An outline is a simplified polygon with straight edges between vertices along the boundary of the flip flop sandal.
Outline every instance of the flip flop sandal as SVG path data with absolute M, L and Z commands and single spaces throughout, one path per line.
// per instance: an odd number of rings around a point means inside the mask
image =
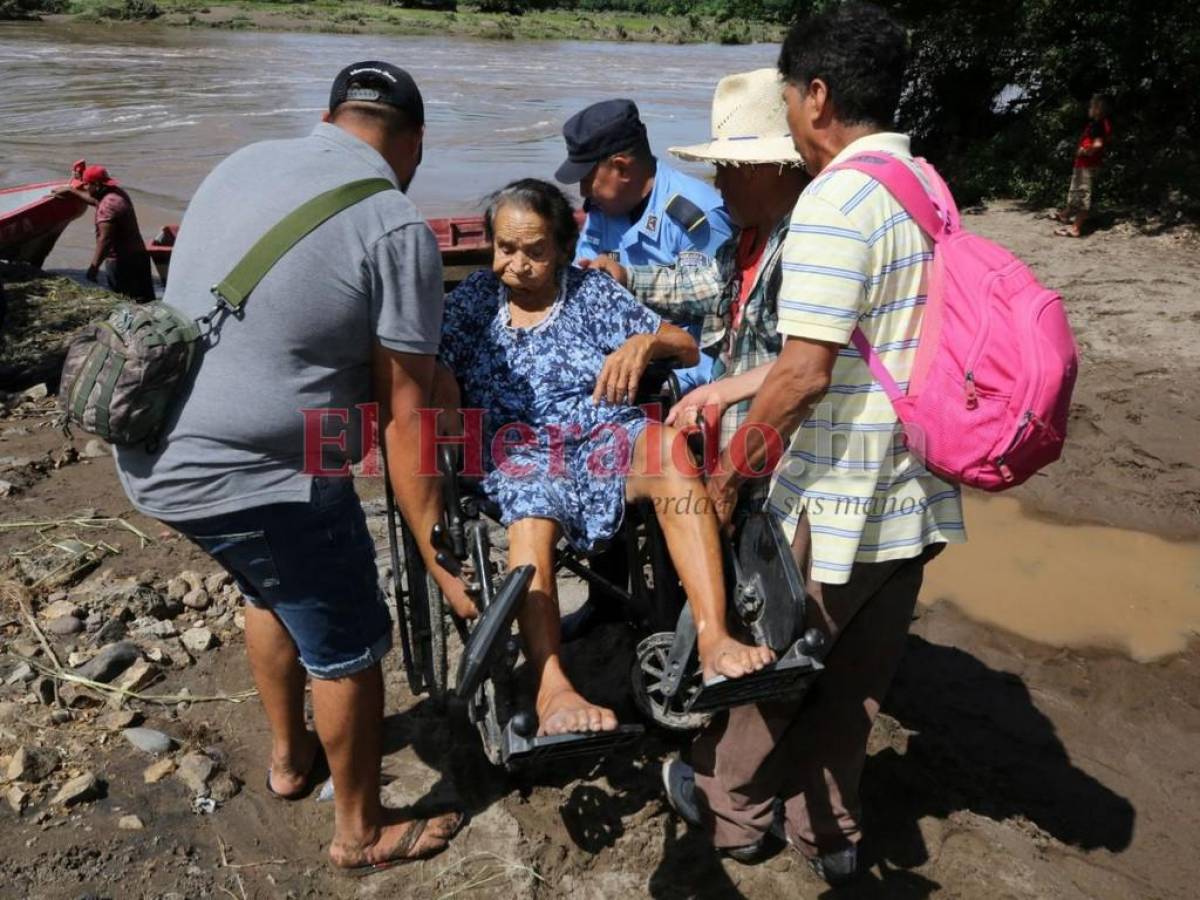
M 319 744 L 303 786 L 294 794 L 283 794 L 274 790 L 271 785 L 271 767 L 267 770 L 265 782 L 267 793 L 275 799 L 286 802 L 296 802 L 307 797 L 329 777 L 330 773 L 326 757 L 323 749 Z
M 436 851 L 414 856 L 409 855 L 418 844 L 426 829 L 430 819 L 413 819 L 413 826 L 406 832 L 405 836 L 395 849 L 395 854 L 388 860 L 348 867 L 341 867 L 330 864 L 337 874 L 346 878 L 361 878 L 397 867 L 427 859 L 445 850 L 453 838 L 465 824 L 466 816 L 460 812 L 453 829 L 445 838 L 446 843 Z
M 1067 228 L 1059 228 L 1054 231 L 1055 236 L 1072 238 L 1077 239 L 1082 237 L 1082 235 L 1076 233 Z

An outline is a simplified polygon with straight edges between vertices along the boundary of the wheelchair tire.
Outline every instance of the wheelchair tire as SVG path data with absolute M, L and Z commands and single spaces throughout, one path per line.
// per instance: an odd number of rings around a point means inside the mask
M 403 613 L 407 616 L 413 643 L 414 666 L 419 670 L 424 689 L 438 709 L 444 708 L 448 694 L 447 619 L 444 600 L 440 590 L 426 567 L 410 530 L 403 528 L 404 571 L 407 599 Z
M 700 675 L 699 670 L 683 684 L 680 693 L 668 703 L 657 685 L 665 675 L 667 662 L 675 636 L 670 632 L 659 632 L 650 635 L 639 642 L 631 671 L 631 676 L 633 699 L 639 711 L 652 722 L 671 731 L 686 732 L 698 730 L 706 724 L 709 718 L 708 714 L 684 712 L 683 708 L 686 698 L 700 689 Z

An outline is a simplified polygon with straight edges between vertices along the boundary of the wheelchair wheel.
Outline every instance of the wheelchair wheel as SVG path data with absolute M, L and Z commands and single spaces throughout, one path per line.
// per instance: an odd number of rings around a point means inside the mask
M 640 712 L 657 724 L 672 731 L 691 731 L 700 729 L 708 720 L 708 716 L 700 713 L 689 713 L 684 711 L 688 701 L 700 688 L 702 675 L 699 670 L 687 677 L 677 694 L 668 701 L 663 692 L 663 683 L 666 677 L 667 664 L 674 638 L 672 632 L 658 632 L 639 642 L 631 673 L 634 701 Z
M 445 704 L 448 691 L 447 620 L 444 601 L 440 589 L 426 568 L 411 531 L 404 527 L 403 534 L 404 572 L 406 588 L 403 614 L 407 616 L 412 637 L 413 664 L 421 683 L 420 690 L 428 694 L 432 702 L 439 708 Z

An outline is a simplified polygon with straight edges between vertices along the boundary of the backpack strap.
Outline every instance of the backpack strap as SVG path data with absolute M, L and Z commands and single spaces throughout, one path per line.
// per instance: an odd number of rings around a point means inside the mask
M 945 197 L 939 197 L 937 201 L 930 197 L 929 190 L 909 166 L 893 155 L 886 153 L 861 153 L 823 171 L 853 170 L 869 176 L 886 188 L 922 230 L 936 243 L 957 227 L 957 209 L 950 216 L 944 208 Z M 922 160 L 916 160 L 926 175 L 933 170 Z M 933 186 L 941 195 L 944 185 L 938 176 Z
M 381 191 L 395 189 L 395 185 L 386 178 L 370 178 L 347 183 L 308 200 L 277 223 L 260 238 L 222 281 L 212 288 L 212 293 L 237 313 L 261 280 L 291 248 L 320 225 L 340 212 Z
M 927 187 L 911 168 L 895 156 L 885 153 L 862 153 L 826 170 L 833 171 L 844 169 L 857 171 L 870 177 L 883 186 L 908 213 L 915 222 L 935 244 L 959 229 L 959 213 L 947 186 L 938 173 L 923 159 L 914 159 L 931 186 Z M 861 328 L 857 326 L 851 334 L 851 341 L 890 400 L 894 403 L 905 395 L 892 377 Z M 930 188 L 935 192 L 936 198 L 930 196 Z
M 902 398 L 905 394 L 890 374 L 860 327 L 856 327 L 851 335 L 851 341 L 867 364 L 873 376 L 883 389 L 889 400 L 893 403 Z

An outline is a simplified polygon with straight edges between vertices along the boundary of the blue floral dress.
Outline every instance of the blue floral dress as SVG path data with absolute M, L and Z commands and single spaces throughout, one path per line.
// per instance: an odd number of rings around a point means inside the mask
M 559 296 L 543 320 L 528 329 L 511 326 L 507 289 L 491 271 L 474 272 L 449 295 L 445 311 L 439 357 L 455 374 L 462 392 L 462 408 L 476 410 L 475 433 L 482 432 L 483 491 L 501 508 L 503 525 L 534 516 L 557 521 L 571 546 L 585 552 L 612 538 L 622 522 L 625 502 L 625 479 L 635 443 L 646 423 L 644 413 L 634 406 L 592 403 L 592 394 L 605 358 L 633 335 L 658 332 L 661 320 L 606 274 L 572 267 L 565 272 Z M 467 443 L 466 468 L 473 467 L 471 443 Z M 466 432 L 471 435 L 473 425 L 468 413 Z

